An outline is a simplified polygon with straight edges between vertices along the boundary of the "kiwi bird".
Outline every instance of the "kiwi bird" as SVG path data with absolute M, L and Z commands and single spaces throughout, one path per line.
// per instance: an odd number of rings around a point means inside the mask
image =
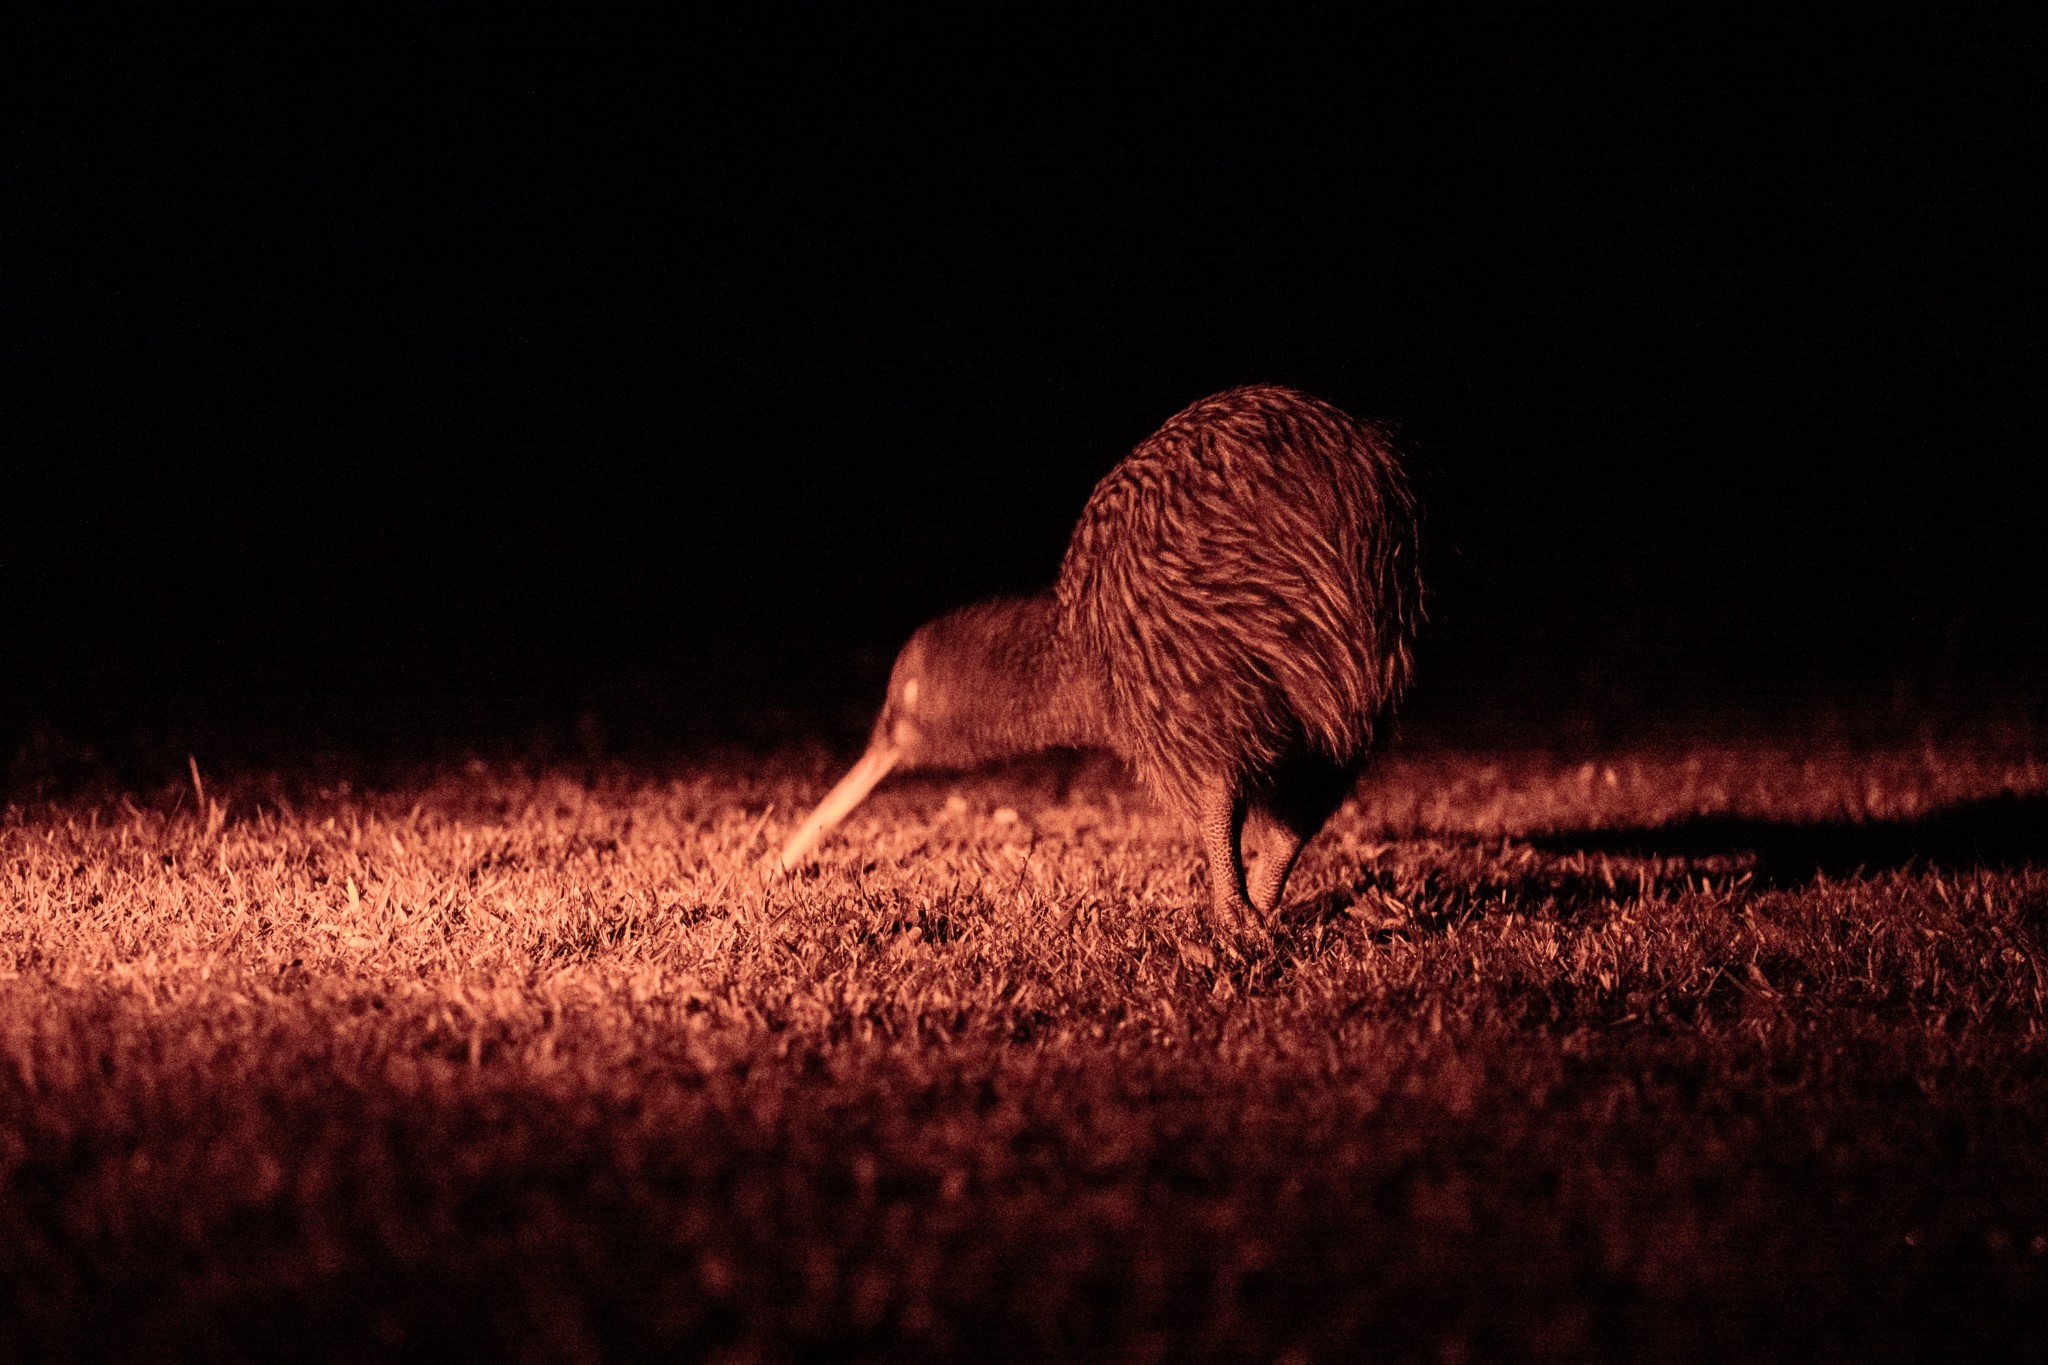
M 1297 855 L 1349 793 L 1375 737 L 1411 678 L 1413 641 L 1422 616 L 1415 501 L 1392 445 L 1380 430 L 1320 400 L 1280 386 L 1250 386 L 1202 399 L 1170 419 L 1097 483 L 1081 515 L 1052 591 L 970 605 L 928 622 L 902 647 L 865 754 L 786 841 L 779 862 L 791 869 L 892 770 L 972 765 L 1055 747 L 1107 749 L 1119 756 L 1165 808 L 1192 826 L 1207 857 L 1212 924 L 1220 934 L 1255 934 L 1278 904 Z

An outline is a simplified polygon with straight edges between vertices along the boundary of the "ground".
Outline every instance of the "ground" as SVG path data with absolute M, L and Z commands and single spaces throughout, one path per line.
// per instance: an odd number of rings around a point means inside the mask
M 1047 760 L 993 773 L 892 780 L 790 878 L 765 858 L 837 772 L 822 750 L 633 765 L 451 764 L 370 781 L 191 768 L 175 785 L 20 795 L 0 819 L 0 1358 L 23 1359 L 513 1358 L 1319 1360 L 2026 1357 L 2048 1329 L 2048 764 L 2022 741 L 1862 747 L 1812 740 L 1638 743 L 1591 753 L 1397 746 L 1304 857 L 1268 957 L 1231 961 L 1200 927 L 1205 885 L 1193 845 L 1100 762 Z

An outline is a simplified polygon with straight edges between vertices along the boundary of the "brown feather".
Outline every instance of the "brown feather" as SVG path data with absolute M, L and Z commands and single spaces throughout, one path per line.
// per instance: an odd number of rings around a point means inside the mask
M 1219 790 L 1253 806 L 1294 831 L 1294 849 L 1328 818 L 1411 676 L 1413 640 L 1422 617 L 1415 502 L 1385 434 L 1321 401 L 1282 387 L 1255 385 L 1205 398 L 1170 419 L 1099 482 L 1085 505 L 1052 592 L 975 604 L 938 618 L 918 630 L 897 659 L 870 753 L 890 752 L 897 767 L 961 767 L 1056 746 L 1102 747 L 1120 755 L 1167 806 L 1189 820 L 1210 818 L 1203 803 Z M 1242 902 L 1244 877 L 1235 869 L 1216 894 Z

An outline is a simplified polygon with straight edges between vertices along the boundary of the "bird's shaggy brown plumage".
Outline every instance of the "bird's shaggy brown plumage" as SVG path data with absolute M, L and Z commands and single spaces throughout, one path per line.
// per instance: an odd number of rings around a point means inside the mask
M 1249 929 L 1276 904 L 1295 856 L 1347 793 L 1378 729 L 1408 683 L 1421 607 L 1415 502 L 1385 434 L 1326 403 L 1287 388 L 1254 385 L 1206 398 L 1174 416 L 1099 482 L 1083 510 L 1052 592 L 967 606 L 922 626 L 900 653 L 867 756 L 785 845 L 783 864 L 791 865 L 891 767 L 965 766 L 1055 746 L 1102 747 L 1122 756 L 1156 797 L 1196 825 L 1209 857 L 1214 915 L 1220 928 Z M 1248 865 L 1241 836 L 1248 819 L 1259 831 Z

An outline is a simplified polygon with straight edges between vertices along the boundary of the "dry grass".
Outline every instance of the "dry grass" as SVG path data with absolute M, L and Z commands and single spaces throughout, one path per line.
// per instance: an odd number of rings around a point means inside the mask
M 1204 890 L 1193 849 L 1102 767 L 1056 765 L 889 784 L 797 878 L 767 875 L 760 860 L 834 774 L 822 755 L 677 773 L 454 770 L 377 792 L 243 775 L 128 796 L 8 807 L 0 851 L 0 1358 L 520 1357 L 1181 1358 L 1812 1357 L 2030 1352 L 2048 1317 L 2048 764 L 2025 752 L 1800 753 L 1781 747 L 1628 752 L 1585 764 L 1528 755 L 1411 752 L 1385 762 L 1304 859 L 1270 959 L 1219 963 L 1197 921 Z

